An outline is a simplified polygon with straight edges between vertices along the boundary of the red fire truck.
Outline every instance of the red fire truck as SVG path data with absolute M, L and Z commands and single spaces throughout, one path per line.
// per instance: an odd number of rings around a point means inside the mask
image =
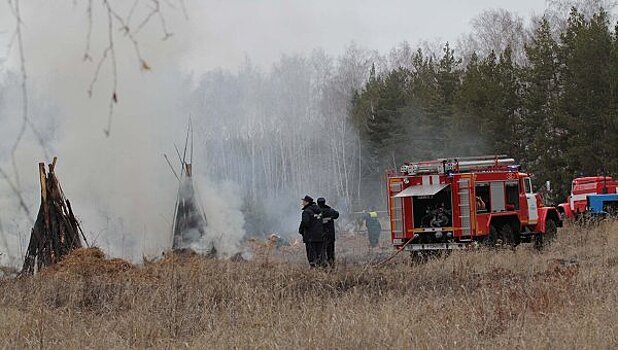
M 387 171 L 388 201 L 392 242 L 395 247 L 415 251 L 463 249 L 478 243 L 487 243 L 491 245 L 516 245 L 522 242 L 534 242 L 539 249 L 543 244 L 554 237 L 562 221 L 556 208 L 544 206 L 540 195 L 533 192 L 530 175 L 521 171 L 514 159 L 503 156 L 482 156 L 434 160 L 412 163 L 406 162 L 399 171 Z
M 608 176 L 593 176 L 589 177 L 581 177 L 573 180 L 571 189 L 571 193 L 567 198 L 566 203 L 559 204 L 558 209 L 564 218 L 572 219 L 576 219 L 589 212 L 590 206 L 590 197 L 595 197 L 600 194 L 601 199 L 605 195 L 618 193 L 618 181 Z M 615 202 L 612 206 L 616 206 Z M 604 202 L 607 206 L 608 203 Z

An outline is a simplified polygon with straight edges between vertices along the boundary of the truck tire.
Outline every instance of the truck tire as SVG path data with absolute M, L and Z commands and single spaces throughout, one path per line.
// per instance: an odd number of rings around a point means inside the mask
M 557 226 L 556 222 L 552 219 L 548 219 L 546 220 L 545 231 L 545 238 L 551 243 L 556 238 L 557 234 Z
M 512 246 L 516 245 L 515 234 L 514 236 L 513 228 L 508 224 L 504 224 L 498 228 L 494 225 L 491 225 L 489 235 L 487 239 L 488 246 Z
M 512 246 L 516 245 L 515 244 L 515 238 L 513 229 L 511 225 L 509 224 L 503 224 L 499 231 L 499 235 L 503 241 L 505 245 Z
M 537 250 L 542 250 L 551 244 L 552 241 L 556 238 L 557 232 L 557 226 L 556 222 L 552 219 L 547 219 L 545 225 L 545 233 L 540 233 L 535 235 L 535 240 L 534 245 Z
M 495 247 L 498 243 L 498 233 L 497 229 L 494 225 L 490 225 L 489 233 L 486 239 L 485 240 L 485 244 L 490 247 Z

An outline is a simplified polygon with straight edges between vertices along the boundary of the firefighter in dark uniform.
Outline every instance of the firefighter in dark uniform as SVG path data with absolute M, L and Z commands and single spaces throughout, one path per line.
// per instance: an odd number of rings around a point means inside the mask
M 312 200 L 314 199 L 307 195 L 302 200 L 302 217 L 299 229 L 299 232 L 302 236 L 305 244 L 308 261 L 312 268 L 323 265 L 323 246 L 324 238 L 321 211 L 317 204 Z
M 338 219 L 339 215 L 338 211 L 331 207 L 326 204 L 325 198 L 318 198 L 317 203 L 320 208 L 322 212 L 322 219 L 324 234 L 324 250 L 325 256 L 324 258 L 329 267 L 334 267 L 335 259 L 335 242 L 336 238 L 334 220 Z
M 370 248 L 374 248 L 378 245 L 381 232 L 381 225 L 378 219 L 378 214 L 372 207 L 371 210 L 365 214 L 365 224 L 367 228 L 368 232 L 368 237 Z

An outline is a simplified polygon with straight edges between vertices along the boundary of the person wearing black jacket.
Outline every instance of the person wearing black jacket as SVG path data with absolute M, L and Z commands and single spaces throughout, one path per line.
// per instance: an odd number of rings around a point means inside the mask
M 324 259 L 329 266 L 334 267 L 335 259 L 335 240 L 336 240 L 334 219 L 338 219 L 339 215 L 338 211 L 331 207 L 326 204 L 325 198 L 320 197 L 322 198 L 318 198 L 317 203 L 320 208 L 322 212 L 322 219 L 324 235 L 324 251 L 325 255 Z
M 302 236 L 305 244 L 308 261 L 311 267 L 322 266 L 323 264 L 323 246 L 324 238 L 321 212 L 320 208 L 316 204 L 310 196 L 306 195 L 302 200 L 302 218 L 299 229 L 299 232 Z

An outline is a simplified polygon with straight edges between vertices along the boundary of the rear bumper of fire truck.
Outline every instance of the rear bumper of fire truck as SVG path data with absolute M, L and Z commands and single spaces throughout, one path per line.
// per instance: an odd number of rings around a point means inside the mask
M 438 243 L 427 243 L 407 244 L 404 249 L 408 251 L 434 251 L 455 250 L 459 250 L 472 249 L 477 247 L 478 243 L 474 241 L 470 241 L 466 242 L 460 242 Z M 394 242 L 396 246 L 397 242 Z

